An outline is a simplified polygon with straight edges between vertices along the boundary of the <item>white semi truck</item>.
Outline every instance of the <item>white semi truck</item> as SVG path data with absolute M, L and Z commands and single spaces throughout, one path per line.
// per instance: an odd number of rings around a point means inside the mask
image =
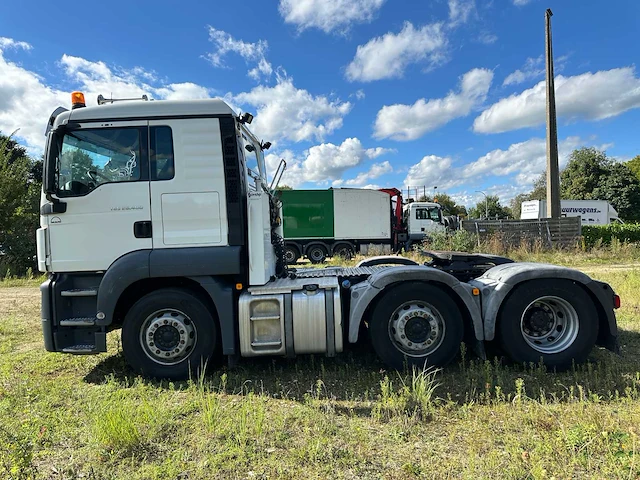
M 585 360 L 595 344 L 617 350 L 616 310 L 620 300 L 609 286 L 575 270 L 549 265 L 513 262 L 508 259 L 479 254 L 432 253 L 432 259 L 422 266 L 403 257 L 375 257 L 349 268 L 288 269 L 284 261 L 280 208 L 273 185 L 267 186 L 263 151 L 268 147 L 247 130 L 253 116 L 247 113 L 239 116 L 222 100 L 172 101 L 109 101 L 87 108 L 82 93 L 72 93 L 72 109 L 57 108 L 48 121 L 40 227 L 37 232 L 38 268 L 49 276 L 41 286 L 43 343 L 47 351 L 90 355 L 107 350 L 107 333 L 120 328 L 125 361 L 144 376 L 178 379 L 197 371 L 214 357 L 227 356 L 233 363 L 240 357 L 313 354 L 336 355 L 367 334 L 381 360 L 391 367 L 445 365 L 455 357 L 463 340 L 483 357 L 485 342 L 499 341 L 507 356 L 517 362 L 543 362 L 559 369 Z

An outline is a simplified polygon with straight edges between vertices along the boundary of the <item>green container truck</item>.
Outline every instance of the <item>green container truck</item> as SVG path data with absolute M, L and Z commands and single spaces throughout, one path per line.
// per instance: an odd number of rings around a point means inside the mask
M 392 197 L 384 191 L 364 189 L 333 188 L 326 190 L 284 190 L 279 193 L 283 206 L 283 230 L 286 247 L 286 261 L 293 264 L 304 255 L 313 263 L 321 263 L 327 257 L 337 255 L 349 257 L 357 253 L 368 254 L 371 245 L 375 245 L 385 253 L 390 253 L 393 241 L 393 212 Z

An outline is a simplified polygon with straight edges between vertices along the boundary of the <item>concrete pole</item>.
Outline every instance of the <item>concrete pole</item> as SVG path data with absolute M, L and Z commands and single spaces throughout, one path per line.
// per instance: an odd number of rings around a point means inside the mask
M 561 213 L 560 202 L 560 187 L 558 155 L 557 132 L 553 61 L 551 29 L 551 21 L 552 11 L 547 9 L 545 14 L 546 66 L 546 101 L 547 127 L 546 131 L 547 161 L 547 217 L 552 218 L 560 218 Z

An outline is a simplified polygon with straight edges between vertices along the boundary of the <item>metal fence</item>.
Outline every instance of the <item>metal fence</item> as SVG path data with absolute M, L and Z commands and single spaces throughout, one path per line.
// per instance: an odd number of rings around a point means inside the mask
M 556 219 L 549 218 L 528 220 L 466 220 L 461 223 L 463 229 L 476 235 L 479 243 L 490 236 L 499 236 L 504 244 L 515 246 L 526 244 L 533 245 L 537 243 L 547 247 L 570 246 L 578 242 L 581 236 L 581 217 L 564 217 Z

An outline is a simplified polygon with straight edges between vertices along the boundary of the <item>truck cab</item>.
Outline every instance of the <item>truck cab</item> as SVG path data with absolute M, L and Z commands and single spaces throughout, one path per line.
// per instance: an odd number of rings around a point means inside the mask
M 464 339 L 482 358 L 485 341 L 499 340 L 512 360 L 539 362 L 561 368 L 585 360 L 595 344 L 617 349 L 617 331 L 614 309 L 620 302 L 610 287 L 572 269 L 536 264 L 519 264 L 507 259 L 488 255 L 432 252 L 423 264 L 398 256 L 369 257 L 353 267 L 293 269 L 286 266 L 282 224 L 282 206 L 275 194 L 277 182 L 268 185 L 263 152 L 271 145 L 258 140 L 249 130 L 252 114 L 238 115 L 220 99 L 184 101 L 100 100 L 98 106 L 86 108 L 83 93 L 73 92 L 71 110 L 57 108 L 47 123 L 44 173 L 37 244 L 38 268 L 48 276 L 41 286 L 43 343 L 47 351 L 74 354 L 92 354 L 107 351 L 107 333 L 119 329 L 125 359 L 134 371 L 149 377 L 180 379 L 203 372 L 211 362 L 224 356 L 233 364 L 241 357 L 267 356 L 336 355 L 366 336 L 382 361 L 391 368 L 443 366 L 454 360 Z M 427 222 L 419 231 L 440 225 L 439 205 L 416 201 L 406 211 L 417 221 Z
M 432 202 L 412 202 L 404 205 L 404 220 L 407 227 L 409 239 L 412 241 L 422 241 L 425 237 L 432 233 L 445 231 L 445 227 L 443 221 L 442 208 L 440 204 Z

